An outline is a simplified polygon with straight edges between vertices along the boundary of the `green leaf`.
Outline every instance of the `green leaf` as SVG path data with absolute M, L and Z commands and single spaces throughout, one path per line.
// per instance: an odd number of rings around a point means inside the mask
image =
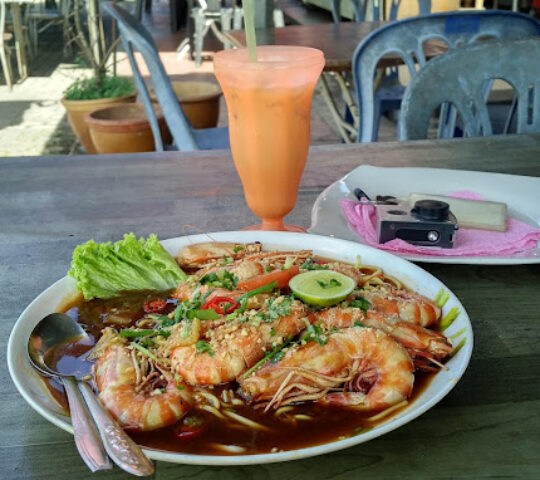
M 70 269 L 68 274 L 76 280 L 78 290 L 82 292 L 85 299 L 98 298 L 109 298 L 117 296 L 124 291 L 151 290 L 163 291 L 172 289 L 187 279 L 187 275 L 180 269 L 176 262 L 160 244 L 156 236 L 152 234 L 146 240 L 142 238 L 138 240 L 133 233 L 124 235 L 124 239 L 113 244 L 109 242 L 99 244 L 91 240 L 75 248 Z

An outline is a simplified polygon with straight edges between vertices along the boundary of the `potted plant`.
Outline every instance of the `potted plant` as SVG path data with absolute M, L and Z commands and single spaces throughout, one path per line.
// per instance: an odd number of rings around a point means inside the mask
M 115 51 L 119 39 L 114 30 L 108 45 L 103 26 L 103 21 L 100 11 L 98 0 L 85 1 L 87 20 L 83 25 L 82 16 L 81 0 L 74 0 L 68 19 L 70 41 L 76 44 L 80 51 L 80 56 L 86 65 L 90 67 L 92 72 L 91 76 L 76 80 L 65 92 L 62 102 L 66 110 L 70 125 L 88 153 L 96 153 L 85 119 L 86 114 L 95 110 L 112 104 L 133 102 L 136 96 L 134 86 L 130 79 L 114 76 L 115 66 L 115 61 L 112 65 L 114 74 L 109 73 L 107 66 L 111 57 Z

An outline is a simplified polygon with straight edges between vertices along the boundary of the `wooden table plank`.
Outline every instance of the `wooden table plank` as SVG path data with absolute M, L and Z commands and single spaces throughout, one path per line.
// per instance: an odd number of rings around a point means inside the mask
M 472 320 L 476 341 L 471 363 L 462 380 L 442 402 L 410 424 L 365 444 L 328 455 L 281 464 L 224 468 L 157 463 L 154 479 L 235 479 L 239 477 L 278 479 L 307 478 L 311 480 L 363 478 L 378 479 L 488 478 L 495 477 L 537 479 L 540 468 L 540 331 L 537 327 L 539 306 L 540 269 L 538 265 L 507 266 L 455 265 L 422 265 L 451 288 L 462 301 Z M 237 229 L 256 221 L 244 203 L 241 185 L 228 152 L 167 152 L 130 155 L 2 158 L 0 164 L 0 361 L 5 366 L 8 334 L 18 315 L 36 295 L 67 272 L 73 247 L 93 236 L 97 241 L 116 240 L 129 230 L 144 236 L 154 231 L 162 238 L 180 235 L 189 224 L 203 231 Z M 457 140 L 324 146 L 312 148 L 301 184 L 298 202 L 288 221 L 308 227 L 311 205 L 323 188 L 360 164 L 394 167 L 409 166 L 464 169 L 540 176 L 540 134 Z M 63 478 L 86 478 L 90 474 L 77 454 L 71 436 L 48 423 L 22 400 L 4 367 L 0 372 L 0 457 L 2 461 L 2 478 L 13 480 L 45 480 Z M 117 470 L 98 474 L 101 479 L 129 478 Z

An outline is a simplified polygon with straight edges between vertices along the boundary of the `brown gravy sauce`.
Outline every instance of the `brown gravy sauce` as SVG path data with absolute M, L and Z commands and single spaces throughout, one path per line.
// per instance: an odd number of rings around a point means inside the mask
M 267 413 L 247 406 L 234 406 L 234 412 L 270 427 L 270 431 L 264 432 L 222 421 L 210 413 L 198 410 L 193 414 L 204 419 L 205 429 L 198 437 L 185 440 L 178 438 L 175 432 L 177 426 L 168 427 L 151 432 L 127 432 L 138 444 L 152 449 L 194 454 L 215 455 L 234 455 L 238 453 L 228 453 L 216 448 L 214 444 L 233 445 L 245 448 L 240 454 L 257 454 L 291 450 L 324 444 L 364 433 L 408 407 L 427 387 L 435 375 L 416 371 L 414 389 L 407 405 L 374 422 L 366 420 L 374 414 L 357 411 L 351 408 L 328 407 L 311 402 L 295 406 L 288 417 L 277 417 L 273 411 Z M 97 339 L 102 329 L 108 326 L 127 328 L 143 316 L 142 304 L 148 299 L 160 297 L 153 292 L 138 292 L 113 299 L 105 300 L 94 299 L 86 302 L 80 298 L 64 303 L 64 312 L 81 323 L 92 339 Z M 55 354 L 59 360 L 57 367 L 71 368 L 73 363 L 84 359 L 92 345 L 87 343 L 70 346 Z M 45 378 L 46 385 L 56 400 L 67 410 L 67 400 L 61 384 L 53 379 Z M 236 389 L 235 382 L 207 389 L 219 398 L 223 389 Z M 295 414 L 309 415 L 313 420 L 296 420 L 290 417 Z M 174 302 L 171 301 L 170 310 L 174 309 Z M 160 298 L 167 298 L 167 292 Z

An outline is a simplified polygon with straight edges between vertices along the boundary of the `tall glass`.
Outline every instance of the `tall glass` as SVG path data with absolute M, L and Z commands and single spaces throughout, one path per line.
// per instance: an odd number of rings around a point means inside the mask
M 323 52 L 311 48 L 291 46 L 263 46 L 257 48 L 258 62 L 249 62 L 247 49 L 226 50 L 218 52 L 214 58 L 214 71 L 224 93 L 228 109 L 231 150 L 235 165 L 242 182 L 246 201 L 251 210 L 262 219 L 262 225 L 249 228 L 267 230 L 281 230 L 304 231 L 302 228 L 283 224 L 283 217 L 291 211 L 296 203 L 300 179 L 305 165 L 309 146 L 311 101 L 316 83 L 324 65 Z

